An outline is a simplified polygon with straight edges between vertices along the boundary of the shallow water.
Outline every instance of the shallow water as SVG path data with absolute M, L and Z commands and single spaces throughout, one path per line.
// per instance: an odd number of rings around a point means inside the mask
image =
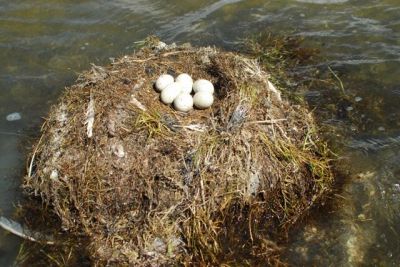
M 0 212 L 8 216 L 12 214 L 20 196 L 18 188 L 25 165 L 21 141 L 36 132 L 51 103 L 55 101 L 64 86 L 71 84 L 79 71 L 89 68 L 89 63 L 108 64 L 109 58 L 132 52 L 135 48 L 135 43 L 150 34 L 156 34 L 167 42 L 190 42 L 197 45 L 215 44 L 230 49 L 236 49 L 248 35 L 267 29 L 275 33 L 285 33 L 306 36 L 308 44 L 319 47 L 326 60 L 320 64 L 321 69 L 329 65 L 341 75 L 347 93 L 358 100 L 344 104 L 343 112 L 330 112 L 330 119 L 322 122 L 341 129 L 345 136 L 339 137 L 337 143 L 342 157 L 347 159 L 349 176 L 354 178 L 347 183 L 340 198 L 344 198 L 340 209 L 314 221 L 294 235 L 293 243 L 287 250 L 286 256 L 294 265 L 383 266 L 398 266 L 400 262 L 400 168 L 398 163 L 400 158 L 400 2 L 396 0 L 283 0 L 279 1 L 251 0 L 210 0 L 194 1 L 130 0 L 100 1 L 24 0 L 10 1 L 0 0 Z M 19 245 L 18 238 L 7 235 L 0 230 L 0 266 L 9 266 L 13 261 Z M 330 105 L 330 91 L 309 92 L 305 98 L 321 111 Z M 21 120 L 7 121 L 6 116 L 14 112 L 20 112 Z

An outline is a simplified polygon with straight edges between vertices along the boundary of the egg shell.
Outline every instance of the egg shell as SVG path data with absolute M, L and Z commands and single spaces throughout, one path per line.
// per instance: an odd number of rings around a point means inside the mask
M 208 92 L 212 94 L 214 93 L 214 88 L 213 84 L 209 81 L 204 79 L 198 79 L 200 80 L 196 80 L 193 85 L 193 89 L 195 93 L 202 91 L 204 91 Z
M 175 80 L 176 82 L 180 82 L 182 85 L 182 92 L 190 94 L 192 92 L 193 80 L 190 75 L 186 73 L 181 73 L 183 74 L 178 75 Z
M 190 94 L 186 93 L 180 93 L 176 98 L 173 103 L 174 103 L 174 108 L 179 111 L 186 112 L 192 109 L 193 109 L 193 98 Z
M 159 92 L 163 91 L 166 87 L 173 83 L 174 83 L 174 77 L 168 74 L 162 74 L 164 75 L 160 75 L 158 79 L 156 80 L 155 85 L 156 90 Z
M 200 109 L 205 109 L 211 107 L 214 101 L 214 97 L 213 96 L 210 92 L 206 91 L 200 91 L 196 93 L 193 98 L 194 106 Z
M 161 97 L 160 95 L 161 101 L 165 104 L 169 104 L 173 103 L 173 102 L 177 96 L 181 93 L 182 89 L 182 85 L 180 83 L 174 82 L 166 87 L 165 89 L 161 91 Z

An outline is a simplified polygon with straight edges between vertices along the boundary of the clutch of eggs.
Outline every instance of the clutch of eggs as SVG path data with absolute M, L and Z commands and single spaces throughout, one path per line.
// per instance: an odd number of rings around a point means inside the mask
M 160 98 L 163 103 L 168 105 L 173 103 L 174 108 L 179 111 L 186 112 L 192 109 L 194 105 L 197 109 L 204 109 L 208 108 L 213 104 L 214 100 L 213 94 L 214 92 L 214 88 L 213 84 L 209 81 L 204 79 L 200 79 L 193 82 L 192 78 L 189 74 L 183 73 L 174 78 L 170 75 L 166 74 L 162 74 L 156 81 L 155 88 L 158 92 L 162 92 Z M 191 96 L 192 91 L 194 91 L 194 97 Z

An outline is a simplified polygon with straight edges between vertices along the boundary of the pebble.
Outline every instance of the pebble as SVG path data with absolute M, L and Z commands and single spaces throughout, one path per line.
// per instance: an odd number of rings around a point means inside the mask
M 21 119 L 22 117 L 20 113 L 16 112 L 12 113 L 11 113 L 6 116 L 6 120 L 9 121 L 16 121 Z
M 154 48 L 157 50 L 163 50 L 167 48 L 167 44 L 163 42 L 160 41 L 157 45 L 156 44 Z
M 397 192 L 400 192 L 400 184 L 394 184 L 394 187 Z
M 50 175 L 50 179 L 54 180 L 54 181 L 58 180 L 58 171 L 57 170 L 53 170 Z
M 358 217 L 359 220 L 366 220 L 366 216 L 363 214 L 359 214 Z
M 355 102 L 359 102 L 362 101 L 362 97 L 355 97 L 354 101 L 355 99 Z
M 352 108 L 354 107 L 350 106 L 345 109 L 348 111 L 352 111 L 354 109 Z
M 114 154 L 115 155 L 120 158 L 126 157 L 125 156 L 124 148 L 121 144 L 117 144 L 112 146 L 112 150 Z

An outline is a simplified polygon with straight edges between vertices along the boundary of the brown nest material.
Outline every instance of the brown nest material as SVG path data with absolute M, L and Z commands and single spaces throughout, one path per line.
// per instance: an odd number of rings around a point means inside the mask
M 326 194 L 333 182 L 325 147 L 316 134 L 312 117 L 304 107 L 288 104 L 268 80 L 268 76 L 256 60 L 247 58 L 242 55 L 211 48 L 175 47 L 160 45 L 142 49 L 130 56 L 125 56 L 115 61 L 107 68 L 95 66 L 80 77 L 77 84 L 67 89 L 50 113 L 42 129 L 42 135 L 35 147 L 24 186 L 28 193 L 41 196 L 60 218 L 63 229 L 89 239 L 89 253 L 94 265 L 169 266 L 174 265 L 253 265 L 278 264 L 278 248 L 274 242 Z M 210 109 L 180 113 L 161 103 L 153 87 L 154 80 L 162 73 L 184 73 L 190 73 L 195 79 L 202 78 L 211 80 L 216 88 L 216 100 Z

